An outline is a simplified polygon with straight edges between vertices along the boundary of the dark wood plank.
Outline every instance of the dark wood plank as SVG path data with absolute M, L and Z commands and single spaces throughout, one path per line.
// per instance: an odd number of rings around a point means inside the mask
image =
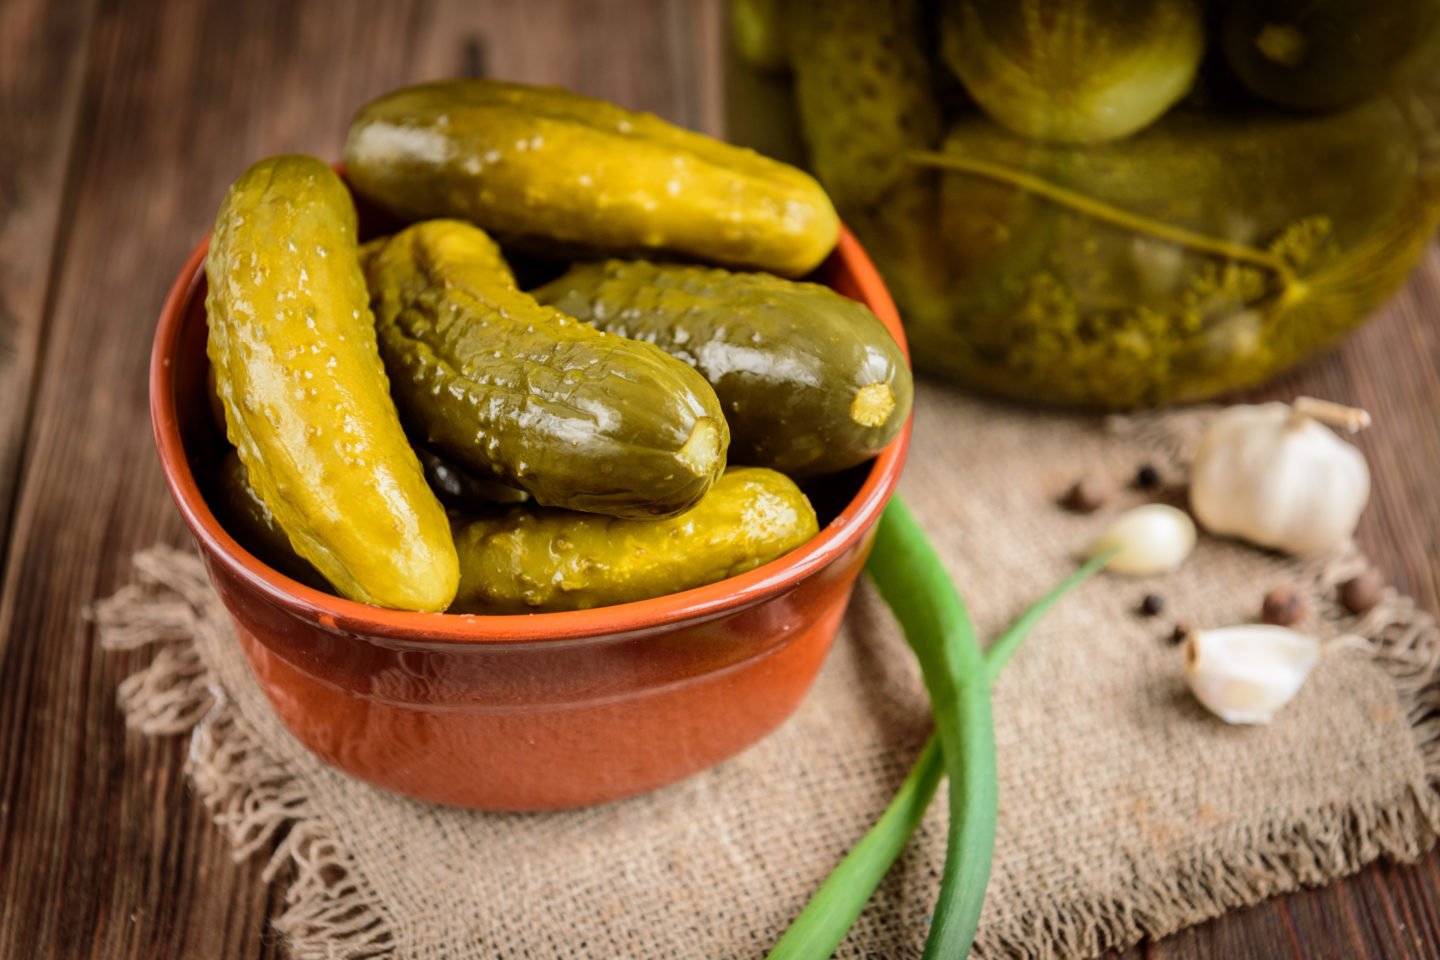
M 0 545 L 4 545 L 16 494 L 16 482 L 29 419 L 34 373 L 52 300 L 52 262 L 63 247 L 62 212 L 74 198 L 67 175 L 75 166 L 77 119 L 90 27 L 94 19 L 95 0 L 11 0 L 0 6 L 0 157 L 0 294 Z M 6 563 L 0 546 L 0 573 Z
M 127 578 L 126 558 L 134 548 L 161 539 L 181 543 L 184 534 L 163 489 L 148 437 L 144 383 L 149 335 L 172 269 L 203 231 L 225 186 L 250 157 L 289 148 L 333 154 L 349 105 L 398 75 L 405 45 L 331 62 L 335 47 L 363 34 L 403 38 L 414 31 L 408 9 L 391 6 L 345 24 L 321 8 L 285 4 L 202 4 L 121 3 L 105 10 L 97 25 L 85 94 L 89 126 L 74 135 L 89 146 L 77 172 L 75 215 L 60 273 L 20 504 L 10 540 L 12 557 L 45 560 L 10 565 L 0 610 L 0 636 L 5 636 L 0 701 L 0 742 L 5 743 L 4 876 L 24 881 L 6 884 L 0 924 L 0 956 L 274 956 L 278 950 L 266 924 L 276 897 L 260 880 L 261 861 L 232 865 L 226 843 L 189 791 L 182 776 L 185 743 L 126 734 L 114 705 L 115 685 L 146 656 L 100 656 L 78 616 L 78 606 Z

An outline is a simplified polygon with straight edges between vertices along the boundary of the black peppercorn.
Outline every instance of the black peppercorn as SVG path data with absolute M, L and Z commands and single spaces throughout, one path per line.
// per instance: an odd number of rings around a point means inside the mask
M 1342 603 L 1352 614 L 1361 615 L 1369 612 L 1379 603 L 1383 595 L 1384 583 L 1378 571 L 1371 569 L 1340 585 L 1339 597 Z
M 1158 488 L 1161 482 L 1161 475 L 1154 465 L 1146 463 L 1139 467 L 1134 478 L 1134 484 L 1138 489 L 1151 490 Z
M 1261 621 L 1267 624 L 1288 627 L 1297 623 L 1305 616 L 1306 606 L 1304 597 L 1291 586 L 1280 586 L 1269 591 L 1264 597 L 1261 613 Z
M 1107 492 L 1103 484 L 1092 478 L 1086 477 L 1076 481 L 1059 501 L 1063 507 L 1075 513 L 1089 514 L 1100 508 L 1106 502 Z
M 1147 616 L 1155 616 L 1161 613 L 1164 608 L 1164 598 L 1157 594 L 1152 593 L 1144 596 L 1138 608 L 1140 614 Z

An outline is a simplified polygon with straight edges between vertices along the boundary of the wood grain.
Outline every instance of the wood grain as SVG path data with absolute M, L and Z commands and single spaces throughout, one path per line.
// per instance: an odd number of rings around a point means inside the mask
M 69 174 L 84 145 L 76 143 L 76 132 L 85 126 L 78 114 L 94 0 L 13 0 L 0 6 L 0 139 L 0 281 L 0 513 L 0 544 L 4 543 L 15 499 L 18 470 L 27 432 L 34 374 L 54 290 L 55 260 L 63 252 L 67 207 L 73 200 Z M 28 55 L 33 50 L 47 50 L 47 56 Z M 0 548 L 0 573 L 6 564 Z
M 254 157 L 289 150 L 337 156 L 345 119 L 367 97 L 414 80 L 469 72 L 563 84 L 713 131 L 721 122 L 719 4 L 675 0 L 508 0 L 397 0 L 385 3 L 189 0 L 6 0 L 0 7 L 0 125 L 5 137 L 0 174 L 0 540 L 6 548 L 0 621 L 0 957 L 278 957 L 283 951 L 266 921 L 280 909 L 284 879 L 262 881 L 263 856 L 237 863 L 184 781 L 185 742 L 127 733 L 113 701 L 115 687 L 147 654 L 98 654 L 79 607 L 126 581 L 131 551 L 157 541 L 186 542 L 150 445 L 144 389 L 149 338 L 171 272 L 208 225 L 226 186 Z M 1316 393 L 1365 405 L 1380 425 L 1360 439 L 1376 472 L 1376 494 L 1360 539 L 1398 583 L 1432 610 L 1440 605 L 1440 333 L 1427 313 L 1440 307 L 1440 253 L 1432 252 L 1423 271 L 1384 315 L 1334 354 L 1272 387 L 1269 394 Z M 1342 884 L 1277 900 L 1124 953 L 1127 958 L 1433 958 L 1440 955 L 1440 856 L 1412 867 L 1377 866 Z

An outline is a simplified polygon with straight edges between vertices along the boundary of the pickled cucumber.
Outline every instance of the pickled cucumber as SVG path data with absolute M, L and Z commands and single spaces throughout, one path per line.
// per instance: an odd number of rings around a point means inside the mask
M 670 516 L 694 506 L 724 469 L 729 432 L 715 392 L 696 371 L 652 345 L 604 334 L 534 300 L 518 289 L 495 243 L 482 230 L 461 221 L 443 220 L 420 223 L 399 233 L 369 260 L 368 268 L 381 349 L 399 406 L 414 430 L 459 465 L 528 492 L 542 505 L 635 518 Z
M 745 572 L 777 558 L 809 540 L 818 530 L 816 515 L 804 495 L 787 477 L 767 469 L 738 467 L 728 470 L 693 510 L 673 519 L 641 521 L 614 519 L 565 511 L 515 507 L 504 518 L 479 520 L 457 526 L 455 534 L 463 575 L 453 612 L 490 614 L 572 610 L 640 600 L 693 588 Z
M 364 106 L 352 123 L 345 148 L 347 175 L 357 191 L 404 218 L 457 217 L 468 219 L 509 243 L 569 252 L 669 251 L 725 264 L 800 276 L 814 268 L 834 248 L 839 220 L 825 193 L 809 175 L 789 166 L 637 112 L 555 88 L 530 87 L 487 80 L 455 80 L 422 85 L 390 93 Z
M 235 451 L 231 449 L 222 460 L 216 473 L 214 510 L 221 523 L 236 541 L 258 559 L 289 577 L 318 589 L 327 589 L 328 585 L 313 567 L 295 553 L 288 538 L 268 508 L 250 486 L 247 471 Z
M 765 71 L 778 72 L 785 70 L 788 65 L 788 46 L 785 32 L 782 0 L 731 0 L 729 7 L 729 20 L 731 44 L 741 59 L 750 65 Z
M 1352 106 L 1393 86 L 1407 71 L 1417 68 L 1434 71 L 1440 53 L 1440 4 L 1433 0 L 1374 0 L 1362 4 L 1351 0 L 1227 0 L 1220 33 L 1227 62 L 1249 90 L 1277 104 L 1303 109 L 1328 110 Z
M 849 208 L 875 202 L 909 171 L 906 151 L 933 148 L 941 135 L 941 118 L 935 90 L 934 72 L 921 46 L 920 0 L 835 0 L 821 4 L 793 3 L 785 5 L 797 107 L 813 170 L 849 218 Z
M 775 468 L 797 478 L 836 472 L 872 457 L 898 434 L 910 411 L 913 387 L 906 360 L 886 328 L 866 307 L 817 284 L 795 282 L 760 273 L 735 273 L 706 267 L 614 261 L 581 264 L 533 293 L 537 299 L 611 334 L 652 343 L 696 368 L 715 389 L 731 430 L 730 462 Z
M 1331 343 L 1388 297 L 1432 238 L 1440 212 L 1440 183 L 1402 109 L 1382 97 L 1343 113 L 1278 116 L 1270 111 L 1218 115 L 1178 109 L 1132 139 L 1081 148 L 1023 141 L 981 116 L 954 125 L 940 160 L 947 162 L 940 208 L 948 282 L 929 290 L 896 288 L 910 336 L 928 347 L 915 353 L 917 364 L 1002 396 L 1091 406 L 1124 407 L 1191 400 L 1250 385 Z
M 415 444 L 415 451 L 424 471 L 427 482 L 440 500 L 450 508 L 472 512 L 502 505 L 513 505 L 530 499 L 523 490 L 505 485 L 489 477 L 479 476 L 452 463 L 436 452 L 421 444 Z
M 1126 137 L 1155 121 L 1190 89 L 1204 53 L 1203 11 L 1198 0 L 945 0 L 940 21 L 945 59 L 973 97 L 996 121 L 1022 136 L 1058 142 L 1089 143 Z
M 253 486 L 296 550 L 347 598 L 382 606 L 423 611 L 444 610 L 459 581 L 457 561 L 445 511 L 429 489 L 399 423 L 376 347 L 374 328 L 357 254 L 355 209 L 341 180 L 326 164 L 312 158 L 292 155 L 264 160 L 248 169 L 232 187 L 219 211 L 207 258 L 208 351 L 231 440 Z

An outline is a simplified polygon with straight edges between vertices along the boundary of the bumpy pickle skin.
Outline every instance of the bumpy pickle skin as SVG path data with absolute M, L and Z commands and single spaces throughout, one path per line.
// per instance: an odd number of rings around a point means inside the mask
M 889 189 L 913 172 L 906 161 L 906 151 L 933 148 L 942 134 L 942 120 L 935 92 L 937 77 L 921 46 L 921 0 L 833 0 L 822 4 L 788 3 L 785 10 L 799 119 L 813 168 L 849 221 L 853 208 L 877 202 Z
M 482 230 L 461 221 L 441 220 L 420 223 L 398 233 L 367 262 L 381 349 L 402 414 L 428 442 L 462 467 L 528 492 L 541 505 L 633 518 L 672 516 L 694 506 L 724 470 L 730 434 L 714 390 L 696 371 L 652 345 L 605 334 L 534 300 L 518 288 L 497 246 Z
M 457 525 L 455 536 L 461 558 L 462 580 L 452 613 L 500 614 L 576 610 L 641 600 L 690 589 L 743 573 L 786 554 L 814 536 L 818 530 L 816 515 L 799 487 L 780 473 L 760 468 L 739 467 L 728 470 L 693 510 L 666 520 L 623 520 L 563 511 L 517 507 L 501 518 L 477 520 Z
M 757 268 L 795 277 L 811 271 L 832 250 L 838 235 L 838 216 L 822 188 L 807 173 L 757 154 L 669 124 L 656 117 L 558 89 L 480 80 L 452 80 L 398 90 L 365 105 L 352 122 L 345 147 L 346 174 L 356 190 L 403 218 L 464 217 L 508 242 L 533 248 L 605 253 L 666 251 L 733 266 Z
M 1218 115 L 1178 109 L 1133 138 L 1084 148 L 1022 141 L 982 116 L 959 120 L 949 133 L 944 154 L 973 168 L 945 170 L 941 209 L 948 287 L 896 291 L 919 366 L 991 393 L 1020 399 L 1099 408 L 1123 408 L 1192 401 L 1255 384 L 1332 343 L 1380 305 L 1400 283 L 1430 241 L 1440 217 L 1440 184 L 1402 110 L 1381 98 L 1341 114 L 1281 115 L 1266 111 Z M 1209 242 L 1209 248 L 1155 232 L 1175 229 Z M 1047 184 L 1063 193 L 1038 193 L 1035 184 Z
M 231 440 L 254 488 L 298 553 L 346 598 L 385 607 L 436 612 L 448 607 L 458 583 L 458 563 L 445 512 L 428 487 L 399 423 L 378 353 L 366 289 L 357 256 L 355 210 L 345 186 L 328 166 L 310 157 L 286 155 L 255 163 L 232 187 L 218 214 L 207 261 L 208 352 Z
M 715 390 L 731 430 L 730 463 L 769 467 L 800 479 L 840 471 L 872 457 L 899 433 L 911 409 L 914 385 L 903 353 L 880 321 L 864 306 L 822 286 L 758 273 L 738 273 L 696 266 L 613 260 L 600 263 L 582 263 L 534 292 L 537 299 L 611 334 L 652 343 L 698 370 Z

